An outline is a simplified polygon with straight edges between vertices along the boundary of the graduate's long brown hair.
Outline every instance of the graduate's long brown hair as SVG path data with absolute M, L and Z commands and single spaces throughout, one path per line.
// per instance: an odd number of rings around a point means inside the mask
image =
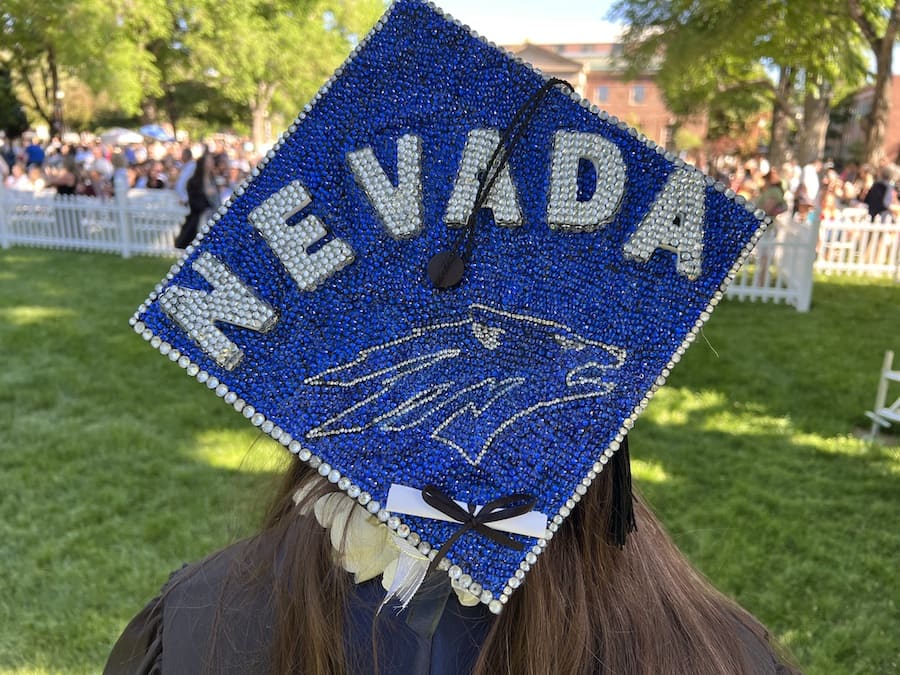
M 637 493 L 634 502 L 637 527 L 622 550 L 608 543 L 605 528 L 609 515 L 609 479 L 602 472 L 492 625 L 475 667 L 474 675 L 661 675 L 745 675 L 760 673 L 758 656 L 769 651 L 767 631 L 755 618 L 718 592 L 685 560 Z M 330 539 L 312 515 L 302 516 L 292 497 L 297 488 L 315 481 L 320 487 L 306 494 L 309 504 L 334 487 L 322 482 L 315 472 L 296 459 L 264 523 L 265 532 L 248 551 L 262 574 L 274 573 L 276 610 L 272 661 L 275 673 L 311 675 L 353 674 L 353 666 L 347 664 L 342 642 L 343 608 L 352 579 L 335 563 Z M 756 656 L 748 652 L 748 645 L 755 645 Z

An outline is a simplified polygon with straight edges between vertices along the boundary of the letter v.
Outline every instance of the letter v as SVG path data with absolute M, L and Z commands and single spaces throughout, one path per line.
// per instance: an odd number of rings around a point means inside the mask
M 421 140 L 416 135 L 408 134 L 401 137 L 397 143 L 397 187 L 393 185 L 370 147 L 348 153 L 347 160 L 358 184 L 363 189 L 376 211 L 383 225 L 392 237 L 399 239 L 413 238 L 422 230 Z

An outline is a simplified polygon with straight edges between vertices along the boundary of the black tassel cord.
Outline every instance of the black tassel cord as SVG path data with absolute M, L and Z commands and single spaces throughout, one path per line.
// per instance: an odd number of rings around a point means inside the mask
M 605 469 L 612 472 L 611 508 L 607 528 L 608 542 L 620 548 L 625 546 L 627 535 L 637 530 L 634 514 L 632 484 L 628 441 L 625 437 Z

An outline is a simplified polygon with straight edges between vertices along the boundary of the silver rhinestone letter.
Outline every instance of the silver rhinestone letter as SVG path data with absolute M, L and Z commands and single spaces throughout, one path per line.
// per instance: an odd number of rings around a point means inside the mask
M 563 131 L 557 131 L 554 138 L 549 200 L 547 218 L 549 227 L 567 232 L 591 232 L 612 221 L 619 208 L 625 189 L 626 168 L 619 149 L 616 145 L 599 134 Z M 596 185 L 591 199 L 578 202 L 578 182 L 579 162 L 583 159 L 590 161 L 596 172 Z
M 676 271 L 692 279 L 698 278 L 702 270 L 702 262 L 705 209 L 705 178 L 698 172 L 677 168 L 669 177 L 646 215 L 636 230 L 624 245 L 623 250 L 626 257 L 642 262 L 648 261 L 656 249 L 660 248 L 677 253 Z
M 159 299 L 160 307 L 211 357 L 224 369 L 233 370 L 244 356 L 242 350 L 215 326 L 215 322 L 219 321 L 265 333 L 276 325 L 278 318 L 273 308 L 255 296 L 252 290 L 230 271 L 224 263 L 208 253 L 204 253 L 192 263 L 192 268 L 211 284 L 214 289 L 210 292 L 176 286 L 170 286 Z
M 348 154 L 347 159 L 357 182 L 362 188 L 377 212 L 382 223 L 392 237 L 400 239 L 411 238 L 418 234 L 422 228 L 421 140 L 416 135 L 406 134 L 397 141 L 397 187 L 393 185 L 379 163 L 372 149 L 368 147 Z
M 484 173 L 488 168 L 488 164 L 500 141 L 499 132 L 495 129 L 474 129 L 469 133 L 462 155 L 454 188 L 447 205 L 444 220 L 446 226 L 459 227 L 465 225 L 474 207 L 479 186 L 479 175 Z M 507 163 L 503 167 L 483 203 L 482 207 L 492 210 L 495 223 L 507 227 L 522 226 L 522 215 L 519 207 L 517 192 Z M 486 176 L 485 180 L 490 180 L 490 176 Z
M 308 216 L 292 227 L 286 221 L 312 202 L 309 194 L 299 181 L 294 181 L 269 197 L 249 214 L 249 220 L 265 239 L 302 291 L 312 291 L 328 278 L 354 260 L 354 251 L 345 241 L 336 238 L 322 246 L 316 253 L 308 254 L 307 249 L 328 234 L 322 222 L 314 215 Z

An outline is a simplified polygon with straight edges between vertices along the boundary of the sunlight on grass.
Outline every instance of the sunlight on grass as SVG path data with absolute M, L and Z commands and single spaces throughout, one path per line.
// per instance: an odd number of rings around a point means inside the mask
M 667 482 L 670 478 L 661 465 L 657 463 L 648 462 L 640 459 L 632 458 L 631 465 L 631 471 L 635 478 L 640 482 L 655 483 L 657 484 Z
M 688 388 L 680 388 L 671 385 L 659 391 L 648 407 L 647 411 L 642 419 L 667 427 L 688 427 L 734 435 L 765 435 L 791 432 L 792 425 L 789 417 L 781 417 L 773 415 L 763 406 L 738 402 L 729 398 L 721 391 L 694 391 Z
M 653 399 L 645 414 L 646 418 L 651 418 L 658 424 L 669 426 L 683 426 L 689 424 L 692 416 L 700 412 L 705 414 L 709 411 L 724 407 L 728 403 L 723 393 L 714 391 L 697 392 L 682 388 L 668 387 L 660 390 Z
M 271 473 L 280 471 L 285 465 L 285 452 L 284 447 L 257 431 L 249 429 L 239 431 L 220 429 L 211 429 L 196 435 L 191 456 L 202 461 L 211 467 L 234 470 L 249 473 Z
M 17 326 L 27 326 L 51 320 L 75 317 L 75 313 L 72 309 L 57 307 L 33 306 L 24 305 L 15 307 L 0 309 L 0 321 L 4 321 Z
M 900 446 L 887 446 L 849 435 L 832 437 L 824 437 L 814 434 L 803 434 L 799 433 L 794 436 L 796 442 L 813 447 L 825 454 L 843 455 L 849 457 L 856 457 L 860 458 L 874 454 L 883 454 L 887 459 L 886 465 L 891 473 L 900 475 Z

